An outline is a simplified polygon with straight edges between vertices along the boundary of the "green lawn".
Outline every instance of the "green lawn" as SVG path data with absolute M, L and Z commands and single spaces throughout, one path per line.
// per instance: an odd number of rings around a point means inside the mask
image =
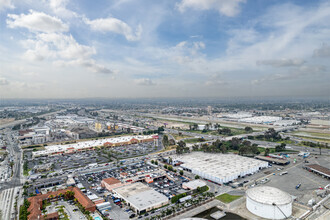
M 29 170 L 23 170 L 23 174 L 24 176 L 28 176 L 29 175 L 29 171 L 32 169 L 27 169 Z
M 185 130 L 185 131 L 193 133 L 196 133 L 204 135 L 214 135 L 227 136 L 229 135 L 220 134 L 216 131 L 211 131 L 203 132 L 199 130 Z M 231 131 L 231 135 L 229 136 L 233 136 L 237 135 L 250 133 L 251 132 L 247 132 L 243 129 L 236 128 L 226 127 L 221 126 L 220 128 L 229 128 Z
M 175 134 L 171 134 L 175 139 L 176 140 L 178 141 L 185 138 L 189 138 L 191 136 L 181 135 Z
M 216 197 L 216 199 L 222 201 L 220 202 L 229 203 L 243 196 L 231 195 L 230 195 L 226 193 L 221 195 L 220 195 Z
M 184 142 L 187 143 L 191 144 L 200 142 L 202 141 L 198 138 L 194 138 L 190 139 L 185 139 Z

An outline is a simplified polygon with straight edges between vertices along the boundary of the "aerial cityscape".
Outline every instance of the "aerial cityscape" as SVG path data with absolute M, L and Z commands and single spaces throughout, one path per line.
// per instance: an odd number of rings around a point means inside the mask
M 138 219 L 149 220 L 167 219 L 180 220 L 262 220 L 267 219 L 330 220 L 330 4 L 327 0 L 306 1 L 246 0 L 101 0 L 97 1 L 79 0 L 0 0 L 0 220 L 134 220 Z

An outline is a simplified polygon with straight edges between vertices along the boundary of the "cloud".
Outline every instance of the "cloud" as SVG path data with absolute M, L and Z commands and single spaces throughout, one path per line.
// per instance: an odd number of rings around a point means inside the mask
M 217 10 L 221 14 L 227 16 L 232 17 L 236 15 L 240 12 L 240 4 L 246 2 L 246 0 L 182 0 L 181 2 L 176 4 L 176 6 L 180 12 L 184 12 L 189 8 L 196 10 L 209 10 L 213 9 Z
M 49 59 L 54 60 L 54 64 L 61 66 L 78 65 L 86 68 L 93 72 L 108 74 L 110 74 L 114 72 L 102 65 L 96 63 L 91 57 L 97 53 L 94 47 L 92 47 L 80 44 L 74 39 L 72 35 L 66 35 L 62 33 L 40 33 L 36 35 L 35 39 L 30 39 L 23 41 L 23 45 L 27 50 L 24 55 L 24 57 L 31 61 Z
M 255 63 L 258 65 L 263 65 L 277 67 L 286 67 L 295 66 L 299 66 L 303 65 L 306 61 L 305 61 L 301 59 L 272 59 L 270 60 L 259 60 Z
M 31 10 L 29 10 L 29 14 L 22 14 L 18 15 L 14 14 L 8 14 L 7 25 L 11 28 L 18 28 L 16 27 L 26 28 L 30 31 L 35 32 L 66 32 L 69 30 L 69 26 L 61 21 L 61 20 L 55 17 L 53 17 L 42 12 L 38 12 Z
M 223 86 L 228 85 L 228 82 L 227 82 L 222 79 L 223 73 L 219 72 L 217 73 L 211 74 L 211 75 L 207 81 L 205 82 L 205 86 Z
M 12 2 L 12 0 L 0 0 L 0 11 L 1 11 L 7 8 L 12 9 L 14 9 L 15 8 Z
M 142 32 L 142 26 L 140 25 L 139 24 L 135 32 L 132 29 L 128 24 L 118 19 L 114 18 L 107 18 L 103 19 L 103 18 L 99 19 L 91 20 L 85 18 L 84 20 L 86 24 L 90 26 L 92 30 L 96 31 L 105 32 L 114 32 L 114 33 L 123 35 L 129 41 L 135 41 L 140 40 Z
M 4 86 L 9 84 L 9 81 L 7 79 L 0 76 L 0 86 Z
M 61 17 L 68 18 L 73 17 L 77 17 L 77 15 L 76 13 L 72 11 L 67 9 L 66 7 L 68 2 L 68 0 L 49 0 L 49 5 L 53 12 L 57 15 Z
M 316 49 L 315 48 L 314 52 L 313 56 L 316 57 L 330 57 L 330 46 L 325 43 L 323 43 L 321 47 L 322 48 Z
M 281 81 L 295 80 L 303 78 L 312 78 L 309 80 L 318 79 L 322 74 L 326 73 L 326 69 L 328 69 L 324 66 L 302 66 L 298 68 L 290 71 L 286 73 L 280 73 L 272 74 L 262 78 L 258 79 L 252 80 L 252 84 L 260 84 L 264 82 Z
M 136 79 L 135 82 L 137 85 L 148 86 L 152 86 L 157 84 L 149 78 L 142 78 L 140 79 Z

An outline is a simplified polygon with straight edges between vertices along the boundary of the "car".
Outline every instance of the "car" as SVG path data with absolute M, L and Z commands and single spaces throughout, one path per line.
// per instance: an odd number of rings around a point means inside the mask
M 133 218 L 137 215 L 133 214 L 132 214 L 128 217 L 131 218 Z
M 144 216 L 148 216 L 150 214 L 147 213 L 146 212 Z

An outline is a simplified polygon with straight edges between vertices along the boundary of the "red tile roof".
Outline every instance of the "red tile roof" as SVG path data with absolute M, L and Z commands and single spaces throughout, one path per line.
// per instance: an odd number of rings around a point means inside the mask
M 75 187 L 68 187 L 67 189 L 57 190 L 59 191 L 50 192 L 46 194 L 42 194 L 32 197 L 28 198 L 28 201 L 31 203 L 28 209 L 30 213 L 28 217 L 29 220 L 36 220 L 41 218 L 42 212 L 41 214 L 42 202 L 44 200 L 50 198 L 51 195 L 55 198 L 60 196 L 60 193 L 64 195 L 66 191 L 72 191 L 74 192 L 74 196 L 78 201 L 86 210 L 91 211 L 95 211 L 96 207 L 94 203 L 84 194 L 81 192 L 79 188 Z
M 113 177 L 111 177 L 109 178 L 101 180 L 110 185 L 111 185 L 119 183 L 120 183 L 122 182 L 117 179 Z

